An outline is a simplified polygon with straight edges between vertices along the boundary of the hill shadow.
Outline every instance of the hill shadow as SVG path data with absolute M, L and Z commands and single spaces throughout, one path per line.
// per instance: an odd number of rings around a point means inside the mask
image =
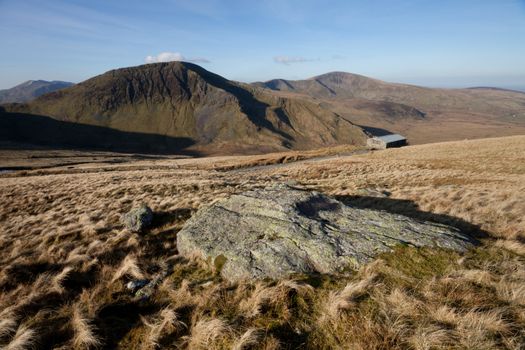
M 63 149 L 72 149 L 88 151 L 108 151 L 126 153 L 161 154 L 177 154 L 193 156 L 200 156 L 198 152 L 190 151 L 186 149 L 196 143 L 193 139 L 185 137 L 172 137 L 163 135 L 132 132 L 127 132 L 109 128 L 56 120 L 46 116 L 31 114 L 7 112 L 0 106 L 0 141 L 30 144 Z
M 366 209 L 380 210 L 391 213 L 403 215 L 421 221 L 426 221 L 451 226 L 456 228 L 466 235 L 473 238 L 473 244 L 479 239 L 488 238 L 489 234 L 478 226 L 468 222 L 462 219 L 444 214 L 440 214 L 422 211 L 416 203 L 410 200 L 398 199 L 394 199 L 386 197 L 378 197 L 353 195 L 343 195 L 341 196 L 335 196 L 336 199 L 351 207 Z

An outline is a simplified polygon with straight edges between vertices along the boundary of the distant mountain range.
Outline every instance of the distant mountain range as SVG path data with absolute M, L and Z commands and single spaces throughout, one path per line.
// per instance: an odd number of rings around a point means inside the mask
M 55 91 L 75 85 L 69 82 L 59 81 L 30 80 L 9 89 L 0 90 L 0 103 L 10 103 L 14 102 L 21 103 L 30 101 L 44 94 Z
M 359 75 L 341 72 L 333 72 L 305 80 L 272 80 L 262 83 L 254 83 L 254 85 L 274 90 L 293 92 L 310 96 L 318 99 L 347 101 L 358 99 L 373 101 L 389 102 L 411 106 L 420 110 L 426 114 L 432 111 L 455 110 L 463 111 L 468 110 L 473 112 L 498 116 L 516 112 L 523 112 L 523 99 L 522 92 L 510 90 L 486 87 L 479 87 L 464 89 L 448 89 L 428 88 L 404 84 L 389 83 Z M 502 103 L 504 99 L 506 103 Z
M 469 138 L 525 134 L 525 93 L 491 88 L 457 89 L 434 89 L 402 84 L 389 83 L 355 74 L 335 72 L 304 80 L 290 80 L 278 79 L 250 84 L 231 81 L 191 63 L 171 62 L 151 64 L 113 70 L 70 87 L 45 94 L 28 103 L 18 104 L 4 104 L 0 116 L 0 141 L 39 143 L 52 146 L 103 149 L 131 152 L 218 154 L 258 153 L 291 149 L 307 149 L 344 144 L 364 144 L 368 135 L 397 132 L 406 135 L 410 143 L 422 143 Z
M 512 89 L 508 88 L 504 88 L 485 86 L 473 86 L 475 87 L 470 87 L 467 89 L 478 89 L 491 90 L 495 90 L 511 92 L 516 92 L 525 93 L 525 87 L 517 87 Z

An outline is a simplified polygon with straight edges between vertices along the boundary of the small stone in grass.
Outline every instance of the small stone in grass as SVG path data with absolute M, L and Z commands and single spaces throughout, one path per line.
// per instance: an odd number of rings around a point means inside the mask
M 139 208 L 134 208 L 127 213 L 121 216 L 121 221 L 126 227 L 128 229 L 133 232 L 142 232 L 151 225 L 153 218 L 153 212 L 147 205 L 143 204 Z

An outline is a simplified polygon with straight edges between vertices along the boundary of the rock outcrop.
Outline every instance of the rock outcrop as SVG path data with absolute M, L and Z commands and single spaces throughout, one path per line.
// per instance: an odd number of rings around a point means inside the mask
M 215 265 L 226 279 L 235 280 L 250 278 L 281 278 L 294 273 L 343 273 L 370 261 L 378 254 L 391 251 L 395 246 L 406 245 L 418 247 L 429 246 L 464 251 L 474 244 L 471 239 L 456 229 L 445 225 L 419 221 L 408 217 L 376 210 L 353 208 L 320 193 L 300 190 L 284 185 L 279 185 L 270 188 L 250 191 L 245 193 L 231 196 L 197 212 L 177 235 L 178 253 L 187 256 L 199 255 L 204 259 Z
M 147 205 L 143 204 L 140 207 L 134 208 L 125 214 L 121 216 L 121 221 L 126 227 L 130 231 L 139 233 L 144 231 L 148 226 L 150 226 L 153 219 L 153 212 Z

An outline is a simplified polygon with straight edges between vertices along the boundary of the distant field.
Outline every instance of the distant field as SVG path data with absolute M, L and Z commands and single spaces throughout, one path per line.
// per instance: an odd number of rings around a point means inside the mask
M 40 170 L 49 168 L 52 173 L 78 171 L 82 169 L 91 169 L 96 172 L 101 167 L 118 164 L 135 168 L 139 166 L 156 167 L 166 167 L 170 168 L 182 166 L 192 168 L 204 166 L 219 170 L 246 168 L 263 165 L 284 164 L 312 158 L 326 157 L 366 152 L 366 147 L 348 145 L 317 149 L 309 151 L 295 151 L 271 153 L 259 155 L 241 156 L 222 156 L 193 158 L 186 156 L 149 155 L 125 153 L 99 152 L 71 150 L 62 150 L 25 147 L 16 146 L 19 149 L 2 149 L 0 144 L 0 171 L 12 172 L 18 170 Z M 177 159 L 177 162 L 170 162 Z
M 36 150 L 0 152 L 0 167 L 25 168 L 0 175 L 0 284 L 0 346 L 15 349 L 32 346 L 36 348 L 108 348 L 273 349 L 318 348 L 371 349 L 522 349 L 525 342 L 525 136 L 510 137 L 423 145 L 366 153 L 358 148 L 342 148 L 252 156 L 173 159 L 99 153 Z M 462 256 L 451 252 L 406 247 L 381 257 L 351 277 L 329 276 L 297 276 L 287 281 L 251 281 L 228 283 L 202 261 L 183 259 L 177 255 L 176 233 L 196 210 L 228 195 L 277 182 L 320 191 L 356 206 L 370 207 L 426 220 L 450 224 L 481 238 L 481 246 Z M 125 287 L 128 278 L 152 278 L 165 263 L 173 264 L 173 270 L 149 301 L 135 301 Z M 141 202 L 147 202 L 156 213 L 153 227 L 147 235 L 131 234 L 119 221 L 120 215 Z
M 56 167 L 62 167 L 64 166 L 71 167 L 82 164 L 98 164 L 102 163 L 111 164 L 124 163 L 147 159 L 158 159 L 181 158 L 181 157 L 154 156 L 148 155 L 128 154 L 105 152 L 90 152 L 67 150 L 29 149 L 12 150 L 10 149 L 0 149 L 0 170 L 7 171 Z

